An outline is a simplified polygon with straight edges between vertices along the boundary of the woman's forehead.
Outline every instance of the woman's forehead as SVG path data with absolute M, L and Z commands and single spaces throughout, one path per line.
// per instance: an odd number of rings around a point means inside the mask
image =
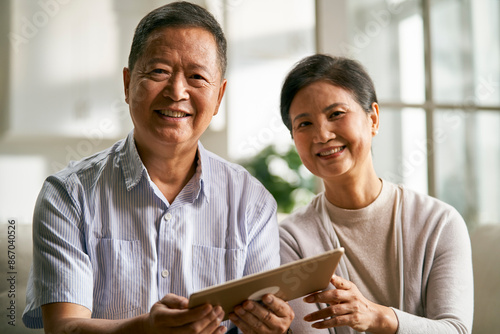
M 290 107 L 290 112 L 292 112 L 293 107 L 298 105 L 316 107 L 323 105 L 327 106 L 336 103 L 351 104 L 356 102 L 353 97 L 351 92 L 343 88 L 326 81 L 317 81 L 300 89 L 294 97 Z

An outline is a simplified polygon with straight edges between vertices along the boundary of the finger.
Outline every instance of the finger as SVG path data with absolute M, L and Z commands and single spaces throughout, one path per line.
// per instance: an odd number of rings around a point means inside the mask
M 248 314 L 250 314 L 254 317 L 250 318 L 253 320 L 254 318 L 258 319 L 259 326 L 260 328 L 260 324 L 263 324 L 270 328 L 273 327 L 268 325 L 273 323 L 273 320 L 277 319 L 276 315 L 274 315 L 272 311 L 266 307 L 263 306 L 259 303 L 252 301 L 246 300 L 242 305 L 243 310 Z M 254 322 L 249 322 L 251 324 Z
M 221 322 L 224 317 L 224 312 L 220 306 L 216 306 L 213 310 L 209 316 L 194 323 L 190 327 L 194 332 L 202 334 L 207 334 L 218 333 L 220 332 L 225 333 L 224 329 L 223 331 L 224 326 L 220 326 Z
M 229 316 L 229 320 L 239 328 L 240 330 L 241 331 L 246 334 L 250 334 L 254 333 L 254 332 L 253 328 L 242 319 L 235 313 L 230 313 Z
M 254 323 L 268 323 L 272 322 L 272 317 L 277 318 L 276 317 L 271 310 L 254 301 L 246 301 L 241 305 L 242 309 L 235 310 L 238 315 L 243 316 L 243 319 L 245 319 L 246 315 L 249 314 L 248 319 L 251 320 L 250 324 L 254 324 L 253 319 L 255 318 L 258 320 Z
M 342 304 L 334 304 L 336 305 L 331 305 L 318 311 L 309 314 L 304 317 L 304 320 L 310 322 L 324 319 L 332 317 L 335 317 L 349 313 L 345 308 L 346 307 Z
M 341 277 L 334 274 L 331 278 L 330 281 L 337 289 L 348 290 L 352 288 L 353 284 L 353 283 Z
M 242 305 L 235 307 L 233 315 L 234 321 L 230 318 L 238 327 L 246 333 L 250 331 L 250 332 L 255 333 L 264 333 L 269 332 L 270 328 L 266 325 L 272 322 L 269 318 L 273 316 L 271 311 L 266 309 L 260 305 L 255 302 L 251 301 L 247 301 Z M 266 319 L 264 323 L 263 319 Z
M 166 331 L 175 327 L 179 332 L 194 333 L 200 333 L 209 334 L 214 332 L 219 326 L 224 316 L 224 313 L 220 307 L 216 307 L 207 315 L 202 318 L 197 318 L 192 321 L 181 326 L 167 326 L 161 327 L 158 329 Z
M 213 334 L 225 334 L 227 332 L 227 328 L 224 326 L 220 326 L 218 327 L 212 332 L 210 333 Z
M 263 298 L 262 300 L 266 307 L 274 313 L 277 317 L 282 318 L 294 317 L 293 309 L 289 306 L 290 305 L 281 299 L 271 294 L 266 294 Z
M 318 294 L 323 293 L 325 293 L 320 291 L 321 292 L 316 292 L 312 293 L 309 295 L 303 298 L 303 301 L 307 303 L 315 303 L 316 297 Z
M 339 316 L 328 319 L 314 323 L 310 326 L 314 327 L 312 328 L 323 329 L 342 326 L 347 326 L 351 323 L 349 320 L 349 316 L 347 315 L 345 316 Z
M 161 302 L 157 302 L 153 307 L 150 314 L 151 319 L 151 323 L 155 326 L 166 327 L 177 327 L 184 326 L 205 318 L 210 315 L 213 310 L 212 306 L 207 304 L 191 309 L 176 309 L 170 308 Z M 216 318 L 214 315 L 211 320 Z
M 331 289 L 333 290 L 328 290 L 311 294 L 311 295 L 304 297 L 303 301 L 307 303 L 319 303 L 336 304 L 347 301 L 351 292 L 349 291 L 337 289 Z

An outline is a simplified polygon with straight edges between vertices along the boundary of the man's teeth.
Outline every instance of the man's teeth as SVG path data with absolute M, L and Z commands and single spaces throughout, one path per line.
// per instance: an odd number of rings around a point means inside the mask
M 159 110 L 159 112 L 163 115 L 171 117 L 178 118 L 186 116 L 186 113 L 181 112 L 177 111 L 165 110 Z
M 338 148 L 334 148 L 328 151 L 320 152 L 319 155 L 321 156 L 325 156 L 340 152 L 343 148 L 344 147 L 336 147 Z

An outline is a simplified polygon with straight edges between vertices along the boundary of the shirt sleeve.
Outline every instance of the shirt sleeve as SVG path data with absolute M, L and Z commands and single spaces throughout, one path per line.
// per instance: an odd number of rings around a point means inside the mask
M 78 183 L 75 176 L 69 177 L 65 183 L 53 175 L 46 180 L 38 197 L 34 212 L 33 225 L 33 263 L 30 273 L 27 290 L 27 305 L 22 318 L 25 325 L 30 328 L 43 328 L 41 306 L 45 304 L 57 302 L 67 302 L 79 304 L 92 310 L 93 282 L 90 260 L 86 252 L 86 246 L 84 237 L 82 204 L 83 196 L 79 195 Z
M 256 188 L 255 197 L 248 205 L 246 216 L 246 220 L 249 227 L 248 232 L 248 241 L 247 260 L 245 264 L 244 272 L 244 276 L 255 273 L 275 268 L 280 265 L 279 244 L 279 235 L 277 219 L 277 205 L 275 200 L 269 192 L 264 187 L 260 185 Z
M 465 223 L 462 218 L 456 210 L 450 210 L 445 223 L 437 227 L 427 242 L 428 246 L 426 256 L 432 258 L 432 263 L 425 291 L 421 291 L 424 302 L 425 317 L 420 317 L 397 309 L 393 309 L 399 321 L 399 326 L 397 334 L 422 333 L 470 333 L 472 328 L 473 308 L 473 278 L 470 240 Z

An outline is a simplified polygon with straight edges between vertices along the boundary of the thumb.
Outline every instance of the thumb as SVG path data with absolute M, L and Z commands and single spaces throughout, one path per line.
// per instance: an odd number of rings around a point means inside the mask
M 187 309 L 188 307 L 188 299 L 184 297 L 170 293 L 166 295 L 159 302 L 173 309 Z
M 335 288 L 340 289 L 349 289 L 350 287 L 351 282 L 341 277 L 334 274 L 331 278 L 330 281 Z

